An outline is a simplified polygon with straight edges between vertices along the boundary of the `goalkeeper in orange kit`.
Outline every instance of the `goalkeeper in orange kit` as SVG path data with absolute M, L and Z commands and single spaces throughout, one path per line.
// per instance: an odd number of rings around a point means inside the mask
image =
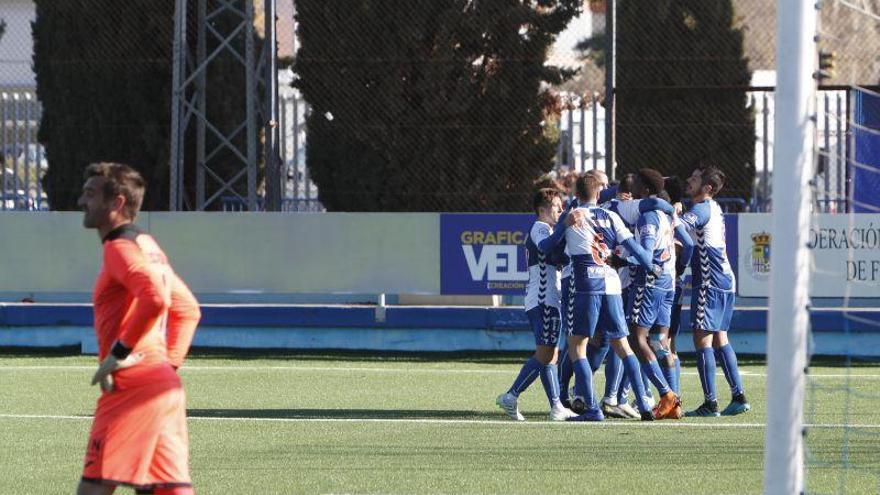
M 156 241 L 134 224 L 144 196 L 144 180 L 133 168 L 115 163 L 94 163 L 87 168 L 82 194 L 77 203 L 84 211 L 84 227 L 97 230 L 103 244 L 103 263 L 95 284 L 93 295 L 95 324 L 100 364 L 91 384 L 100 384 L 102 392 L 97 404 L 78 490 L 79 495 L 112 494 L 118 485 L 133 487 L 137 493 L 161 495 L 194 494 L 189 473 L 185 394 L 176 371 L 186 356 L 200 317 L 198 302 L 183 282 L 174 272 Z

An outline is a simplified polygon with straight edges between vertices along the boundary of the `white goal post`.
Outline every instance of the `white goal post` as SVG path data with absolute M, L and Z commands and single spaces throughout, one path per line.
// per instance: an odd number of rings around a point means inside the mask
M 772 178 L 773 193 L 771 250 L 773 254 L 771 271 L 767 341 L 768 376 L 767 380 L 764 494 L 802 494 L 804 489 L 803 415 L 807 359 L 810 258 L 807 245 L 810 222 L 810 182 L 813 169 L 815 129 L 815 81 L 813 77 L 817 64 L 816 42 L 817 5 L 812 0 L 777 0 L 777 74 L 774 167 Z

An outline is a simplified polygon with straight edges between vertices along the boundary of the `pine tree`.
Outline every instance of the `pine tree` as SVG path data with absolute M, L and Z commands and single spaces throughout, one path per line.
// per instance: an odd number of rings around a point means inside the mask
M 688 175 L 699 164 L 713 164 L 725 171 L 728 179 L 722 195 L 747 199 L 751 196 L 754 173 L 754 116 L 747 105 L 746 92 L 752 78 L 743 51 L 743 34 L 735 26 L 731 0 L 659 0 L 652 2 L 620 0 L 618 4 L 617 73 L 617 158 L 621 173 L 644 167 L 655 168 L 667 174 Z
M 346 4 L 345 10 L 322 0 L 301 0 L 296 3 L 301 45 L 295 64 L 299 87 L 314 110 L 307 122 L 307 163 L 320 192 L 320 200 L 330 210 L 361 211 L 522 211 L 528 208 L 528 195 L 533 178 L 551 169 L 556 143 L 544 128 L 552 116 L 554 99 L 544 85 L 559 82 L 571 75 L 545 65 L 547 51 L 554 38 L 579 11 L 580 0 L 544 0 L 537 3 L 505 0 L 368 0 Z

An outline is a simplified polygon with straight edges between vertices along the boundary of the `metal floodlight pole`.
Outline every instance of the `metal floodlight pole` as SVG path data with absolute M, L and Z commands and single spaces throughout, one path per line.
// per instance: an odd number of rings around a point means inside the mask
M 279 148 L 279 94 L 278 90 L 277 49 L 276 0 L 265 0 L 265 42 L 262 53 L 265 63 L 265 98 L 266 106 L 264 130 L 264 161 L 266 192 L 266 211 L 281 211 L 281 168 Z
M 605 21 L 605 68 L 606 72 L 605 85 L 605 171 L 610 181 L 614 176 L 616 156 L 615 145 L 616 141 L 615 128 L 615 94 L 616 72 L 616 0 L 606 0 Z
M 254 34 L 254 17 L 253 0 L 245 0 L 245 60 L 246 82 L 246 107 L 247 169 L 246 173 L 247 195 L 247 204 L 250 211 L 257 211 L 256 194 L 257 133 L 256 116 L 258 102 L 256 100 L 257 83 L 255 46 L 253 38 Z
M 196 210 L 203 211 L 205 207 L 206 170 L 206 127 L 204 119 L 197 119 L 196 128 Z M 198 61 L 205 61 L 207 53 L 207 0 L 198 0 L 197 10 L 198 35 L 196 56 Z M 207 115 L 207 106 L 206 91 L 207 85 L 206 70 L 200 70 L 195 81 L 196 87 L 197 111 L 202 115 Z
M 189 8 L 187 0 L 175 0 L 175 32 L 173 48 L 172 110 L 170 164 L 170 210 L 175 211 L 190 207 L 200 210 L 212 208 L 228 196 L 243 201 L 249 211 L 259 210 L 257 194 L 258 167 L 261 156 L 267 165 L 267 186 L 268 202 L 277 206 L 280 202 L 280 179 L 278 175 L 278 99 L 276 55 L 275 0 L 264 0 L 267 30 L 265 43 L 258 47 L 254 40 L 254 0 L 196 0 L 197 32 L 195 55 L 191 57 L 187 34 Z M 239 122 L 216 122 L 208 112 L 210 81 L 207 76 L 209 69 L 222 54 L 229 61 L 239 62 L 245 77 L 244 120 Z M 187 142 L 190 126 L 195 126 L 195 198 L 186 197 L 184 177 Z M 266 124 L 266 152 L 259 146 L 260 130 Z M 265 66 L 265 95 L 259 94 L 260 73 Z M 224 97 L 211 91 L 212 98 Z M 220 18 L 236 22 L 215 22 Z
M 817 60 L 814 37 L 817 25 L 817 12 L 814 3 L 797 0 L 778 0 L 777 52 L 778 76 L 776 105 L 773 192 L 777 199 L 773 204 L 771 251 L 782 255 L 774 257 L 771 273 L 767 341 L 767 405 L 764 465 L 764 494 L 802 494 L 804 489 L 803 415 L 809 316 L 810 259 L 807 246 L 810 223 L 810 178 L 813 168 L 815 125 L 815 82 L 813 78 Z
M 185 98 L 185 87 L 181 85 L 184 75 L 186 60 L 186 22 L 187 0 L 176 0 L 175 5 L 174 33 L 172 63 L 172 92 L 170 160 L 169 210 L 178 212 L 181 208 L 181 194 L 180 187 L 183 177 L 183 145 L 184 129 L 181 121 L 183 108 L 184 108 L 181 100 Z

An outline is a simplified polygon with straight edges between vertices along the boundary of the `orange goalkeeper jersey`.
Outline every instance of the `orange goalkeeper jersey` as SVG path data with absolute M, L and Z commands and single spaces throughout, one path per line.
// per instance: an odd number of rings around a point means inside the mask
M 173 271 L 164 253 L 152 237 L 132 224 L 126 224 L 110 232 L 103 240 L 103 264 L 96 282 L 93 295 L 95 324 L 100 360 L 104 359 L 117 341 L 125 350 L 144 354 L 143 365 L 167 362 L 176 368 L 184 362 L 200 317 L 198 302 L 184 283 Z

